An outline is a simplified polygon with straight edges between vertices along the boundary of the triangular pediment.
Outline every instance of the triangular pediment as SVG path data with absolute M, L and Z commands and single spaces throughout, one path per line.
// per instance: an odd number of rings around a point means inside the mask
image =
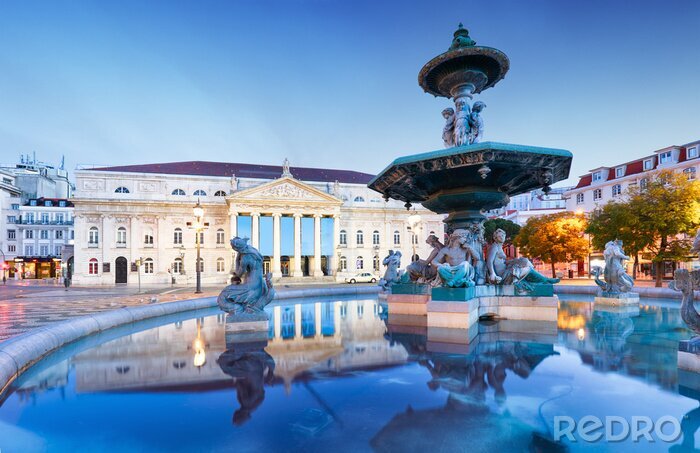
M 251 188 L 235 192 L 228 197 L 232 201 L 261 201 L 308 202 L 323 203 L 335 205 L 342 205 L 342 200 L 295 179 L 288 177 L 284 177 L 279 179 Z

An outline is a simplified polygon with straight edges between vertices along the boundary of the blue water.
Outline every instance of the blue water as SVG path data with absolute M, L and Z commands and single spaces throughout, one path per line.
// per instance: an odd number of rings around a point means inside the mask
M 65 451 L 399 451 L 403 452 L 508 451 L 689 451 L 697 440 L 693 429 L 700 425 L 700 378 L 677 369 L 677 342 L 691 335 L 682 325 L 676 301 L 643 299 L 639 312 L 598 310 L 587 296 L 563 296 L 557 323 L 496 322 L 480 324 L 475 339 L 455 337 L 451 342 L 435 341 L 435 333 L 404 319 L 397 323 L 375 299 L 317 301 L 268 307 L 270 329 L 254 338 L 226 332 L 226 316 L 214 310 L 179 315 L 110 331 L 73 344 L 40 363 L 22 376 L 0 404 L 0 452 Z M 553 441 L 553 418 L 564 414 L 578 420 L 584 416 L 647 416 L 654 420 L 669 415 L 683 422 L 684 433 L 673 442 L 613 442 Z

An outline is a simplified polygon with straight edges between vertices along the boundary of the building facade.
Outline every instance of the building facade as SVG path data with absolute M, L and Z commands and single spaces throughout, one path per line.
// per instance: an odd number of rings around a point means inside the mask
M 578 184 L 566 193 L 567 205 L 567 210 L 588 215 L 598 208 L 612 201 L 622 200 L 627 190 L 633 186 L 645 186 L 653 172 L 661 170 L 669 170 L 683 173 L 690 180 L 696 180 L 700 167 L 700 141 L 695 141 L 681 146 L 674 145 L 655 151 L 651 154 L 636 160 L 612 166 L 599 167 L 580 177 Z M 640 257 L 639 276 L 651 276 L 653 268 L 650 254 L 642 253 Z M 592 251 L 587 263 L 584 273 L 588 273 L 589 268 L 595 266 L 604 266 L 602 251 Z M 673 262 L 665 262 L 663 268 L 663 278 L 672 278 L 675 265 Z M 700 267 L 700 261 L 696 259 L 686 264 L 692 268 Z M 628 265 L 631 274 L 631 261 Z
M 73 204 L 67 199 L 58 199 L 41 198 L 29 200 L 17 210 L 19 215 L 14 225 L 15 237 L 17 241 L 17 255 L 14 259 L 13 273 L 14 278 L 35 279 L 57 278 L 62 275 L 62 257 L 66 246 L 73 243 L 74 238 L 73 219 Z
M 341 280 L 361 272 L 372 272 L 379 277 L 383 268 L 381 262 L 390 249 L 401 251 L 407 264 L 413 254 L 425 257 L 431 252 L 424 241 L 430 233 L 443 237 L 443 217 L 419 207 L 416 212 L 421 220 L 412 231 L 408 222 L 409 214 L 400 202 L 383 200 L 380 195 L 365 186 L 373 175 L 349 171 L 193 161 L 189 162 L 83 169 L 76 171 L 75 212 L 74 283 L 90 285 L 131 284 L 193 284 L 196 273 L 196 232 L 187 224 L 193 221 L 193 206 L 199 202 L 204 210 L 205 230 L 200 232 L 200 266 L 203 284 L 223 285 L 229 281 L 234 257 L 228 240 L 235 236 L 246 237 L 263 254 L 265 270 L 272 273 L 273 279 L 289 281 Z

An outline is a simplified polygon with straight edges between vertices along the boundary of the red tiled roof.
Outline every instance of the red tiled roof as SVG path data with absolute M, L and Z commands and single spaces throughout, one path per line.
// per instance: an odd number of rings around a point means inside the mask
M 99 171 L 168 174 L 230 177 L 233 173 L 238 177 L 246 178 L 275 179 L 280 177 L 282 173 L 282 166 L 198 161 L 164 163 L 105 167 L 94 168 L 90 170 Z M 344 183 L 366 184 L 370 182 L 374 175 L 354 171 L 342 170 L 299 167 L 291 167 L 290 171 L 295 178 L 305 181 L 324 182 L 332 182 L 337 181 Z
M 580 178 L 579 182 L 575 188 L 575 189 L 578 188 L 585 187 L 590 185 L 592 181 L 592 174 L 587 174 L 589 175 L 585 175 Z

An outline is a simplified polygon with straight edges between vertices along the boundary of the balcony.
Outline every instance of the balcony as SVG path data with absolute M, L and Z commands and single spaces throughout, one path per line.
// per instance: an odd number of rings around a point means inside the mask
M 15 220 L 15 224 L 30 225 L 35 225 L 58 226 L 70 226 L 74 224 L 74 220 L 54 221 L 31 220 L 23 219 Z

